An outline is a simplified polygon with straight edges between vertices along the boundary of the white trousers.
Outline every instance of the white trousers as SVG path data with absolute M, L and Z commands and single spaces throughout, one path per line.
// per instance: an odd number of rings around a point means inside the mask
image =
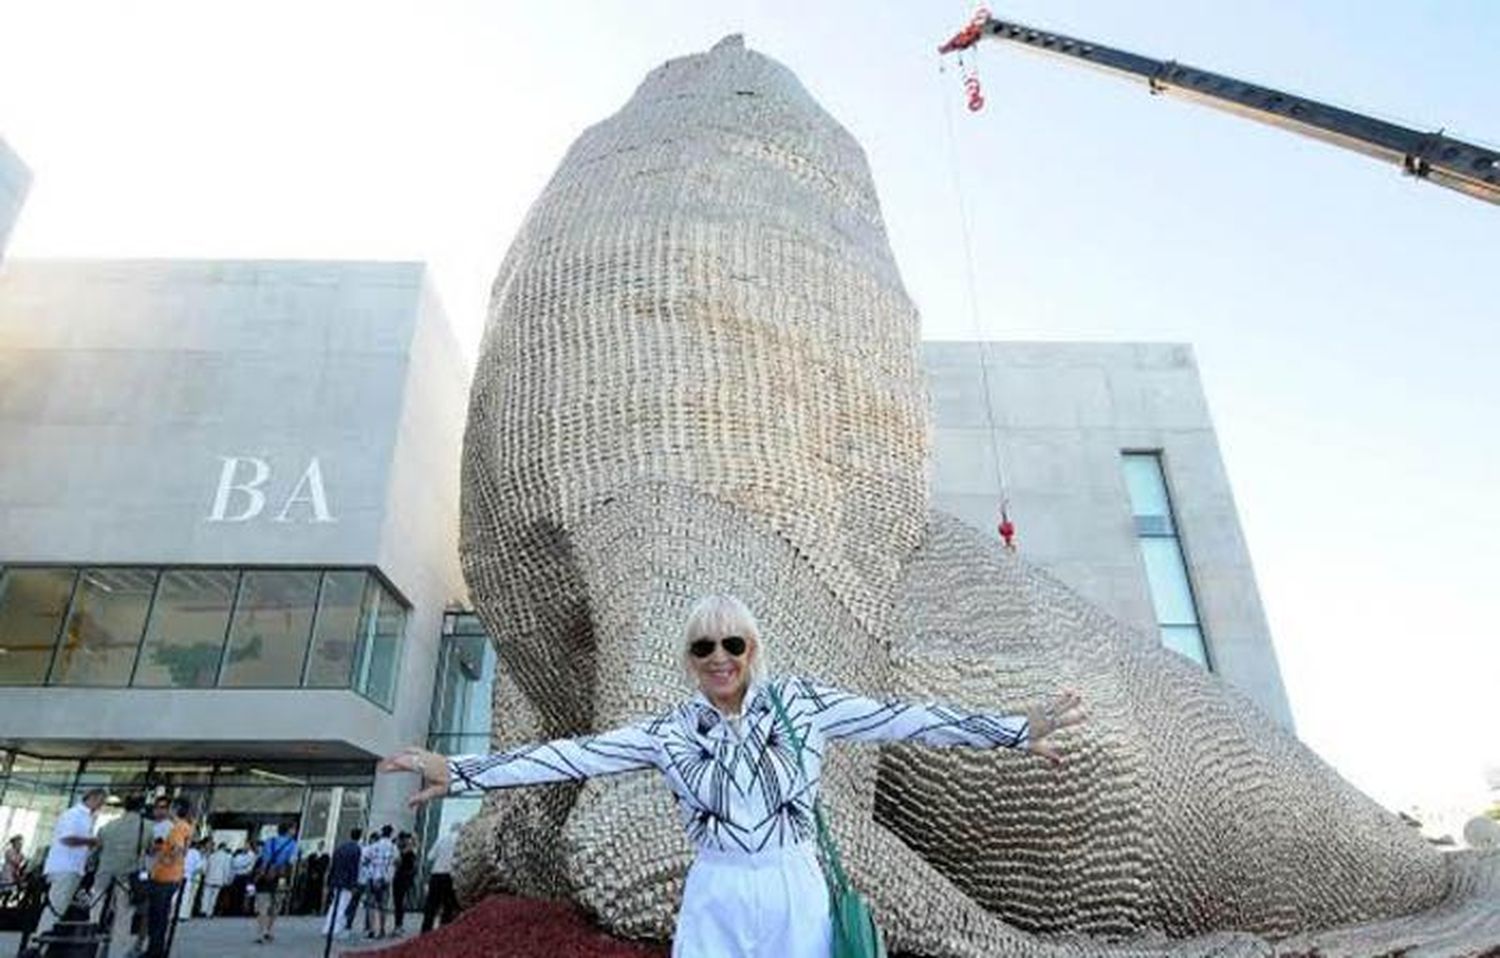
M 201 909 L 204 917 L 215 917 L 217 902 L 224 886 L 211 884 L 205 884 L 204 889 Z
M 331 896 L 329 909 L 323 925 L 323 933 L 325 937 L 331 930 L 336 934 L 341 934 L 344 930 L 344 917 L 352 898 L 352 889 L 343 888 L 335 890 Z
M 83 877 L 82 873 L 50 873 L 46 877 L 49 883 L 47 900 L 40 917 L 33 937 L 39 937 L 50 932 L 63 917 L 71 906 Z
M 672 958 L 827 958 L 831 949 L 831 928 L 827 887 L 817 857 L 815 842 L 749 854 L 700 850 L 689 871 L 673 943 Z
M 90 918 L 97 923 L 101 920 L 105 902 L 109 898 L 113 899 L 113 922 L 110 929 L 109 958 L 125 955 L 135 949 L 136 938 L 129 933 L 135 906 L 131 904 L 128 876 L 116 876 L 98 871 L 95 876 L 94 893 L 96 901 Z
M 178 917 L 180 921 L 190 920 L 193 915 L 193 909 L 198 890 L 202 881 L 202 876 L 195 876 L 184 883 L 178 897 Z

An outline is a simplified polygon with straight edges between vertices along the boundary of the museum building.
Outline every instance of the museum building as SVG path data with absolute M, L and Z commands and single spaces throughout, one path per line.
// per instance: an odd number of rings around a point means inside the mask
M 1 830 L 32 833 L 87 784 L 188 791 L 205 805 L 215 830 L 253 832 L 295 817 L 309 841 L 329 840 L 350 823 L 403 819 L 403 782 L 374 782 L 373 758 L 426 737 L 442 610 L 465 599 L 456 550 L 458 463 L 469 371 L 420 265 L 395 263 L 126 261 L 8 261 L 0 269 L 0 666 Z

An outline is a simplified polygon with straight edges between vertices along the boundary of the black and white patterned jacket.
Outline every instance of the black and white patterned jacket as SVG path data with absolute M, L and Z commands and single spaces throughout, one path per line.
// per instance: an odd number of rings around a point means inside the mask
M 449 758 L 450 794 L 567 781 L 648 769 L 661 770 L 674 794 L 688 835 L 701 847 L 747 853 L 810 841 L 814 836 L 813 809 L 826 742 L 841 740 L 860 742 L 913 742 L 935 747 L 1029 748 L 1026 716 L 978 712 L 952 706 L 875 700 L 796 676 L 770 680 L 803 746 L 804 775 L 764 683 L 754 682 L 747 690 L 741 720 L 729 721 L 701 693 L 659 716 L 598 734 L 531 745 L 493 754 Z

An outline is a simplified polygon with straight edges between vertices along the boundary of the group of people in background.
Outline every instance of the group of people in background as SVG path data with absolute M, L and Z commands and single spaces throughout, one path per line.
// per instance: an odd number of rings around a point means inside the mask
M 166 958 L 175 923 L 198 917 L 255 915 L 257 942 L 274 941 L 276 916 L 287 913 L 315 914 L 326 911 L 325 931 L 354 938 L 354 924 L 363 906 L 365 934 L 372 939 L 402 935 L 421 864 L 416 837 L 387 825 L 365 837 L 359 828 L 329 856 L 320 841 L 311 853 L 300 854 L 295 825 L 283 822 L 273 835 L 238 848 L 200 836 L 194 806 L 186 799 L 155 798 L 147 818 L 144 798 L 125 798 L 121 813 L 96 830 L 96 820 L 108 797 L 104 789 L 91 789 L 59 818 L 40 870 L 46 884 L 45 899 L 33 941 L 55 932 L 61 922 L 82 922 L 85 903 L 89 923 L 110 923 L 108 958 Z M 451 921 L 458 909 L 451 874 L 456 825 L 426 855 L 431 866 L 422 930 Z M 25 856 L 22 836 L 12 836 L 0 857 L 0 895 L 23 888 L 36 870 Z
M 40 869 L 47 888 L 32 940 L 46 940 L 66 922 L 84 921 L 97 924 L 107 919 L 111 926 L 109 957 L 136 955 L 165 958 L 173 907 L 184 887 L 189 855 L 195 844 L 196 827 L 191 802 L 158 798 L 149 827 L 141 812 L 145 803 L 139 798 L 127 799 L 121 814 L 95 833 L 95 821 L 108 796 L 104 789 L 87 790 L 78 804 L 67 809 L 58 819 Z M 9 840 L 5 859 L 7 883 L 20 887 L 29 878 L 19 835 Z M 87 905 L 80 914 L 80 899 Z
M 377 939 L 402 935 L 418 874 L 419 861 L 416 838 L 407 832 L 396 833 L 390 824 L 366 834 L 356 827 L 334 851 L 327 875 L 329 897 L 323 933 L 349 939 L 358 935 L 355 923 L 363 909 L 363 931 L 367 938 Z M 459 909 L 452 882 L 453 851 L 457 833 L 456 824 L 436 841 L 426 856 L 430 867 L 422 927 L 423 933 L 452 920 Z

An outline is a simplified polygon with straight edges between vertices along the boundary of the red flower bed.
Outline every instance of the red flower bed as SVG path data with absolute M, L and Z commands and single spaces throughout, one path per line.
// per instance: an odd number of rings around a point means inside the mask
M 594 927 L 577 907 L 567 903 L 499 896 L 492 896 L 464 912 L 455 922 L 391 948 L 361 953 L 377 958 L 569 958 L 661 958 L 670 952 L 665 946 L 649 946 L 616 939 Z

